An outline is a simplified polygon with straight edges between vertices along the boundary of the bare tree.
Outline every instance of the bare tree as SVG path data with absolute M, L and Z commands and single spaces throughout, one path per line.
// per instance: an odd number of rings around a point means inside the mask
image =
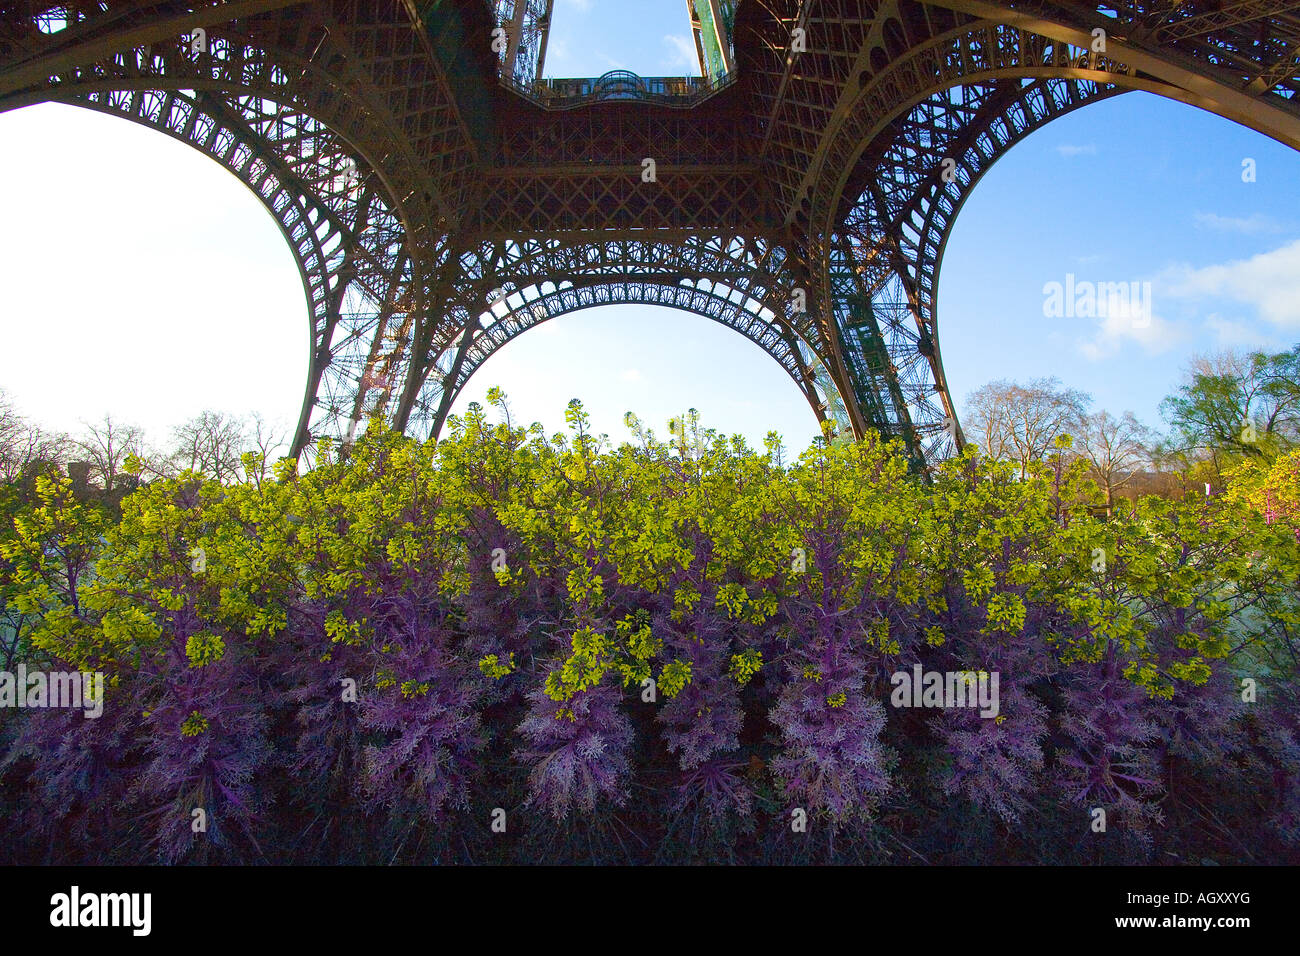
M 1011 385 L 1004 381 L 987 384 L 967 397 L 968 415 L 968 425 L 967 434 L 986 456 L 999 460 L 1010 460 L 1013 456 L 1010 435 L 1010 417 L 1005 411 Z
M 105 490 L 111 490 L 119 474 L 123 474 L 123 468 L 127 457 L 133 455 L 144 460 L 150 457 L 146 449 L 143 432 L 138 426 L 122 424 L 113 420 L 112 415 L 106 414 L 101 423 L 91 424 L 85 423 L 83 436 L 75 441 L 76 450 L 86 459 L 90 466 L 90 476 L 100 482 Z
M 4 392 L 0 389 L 0 483 L 10 483 L 18 480 L 31 466 L 42 463 L 54 463 L 61 464 L 66 456 L 67 439 L 64 435 L 47 433 L 22 416 Z
M 1112 514 L 1115 496 L 1135 479 L 1151 460 L 1150 447 L 1154 434 L 1129 411 L 1118 418 L 1103 410 L 1086 416 L 1081 419 L 1076 449 L 1089 463 L 1092 477 L 1105 493 L 1107 515 Z
M 1185 371 L 1185 375 L 1189 381 L 1197 376 L 1212 377 L 1226 376 L 1236 379 L 1244 379 L 1250 371 L 1251 363 L 1247 355 L 1231 350 L 1193 355 L 1188 361 Z
M 1085 392 L 1064 388 L 1055 377 L 1035 379 L 1027 385 L 1001 380 L 989 383 L 971 394 L 967 400 L 970 433 L 987 456 L 1018 463 L 1022 480 L 1027 473 L 1029 462 L 1047 457 L 1057 436 L 1078 431 L 1091 399 Z
M 272 424 L 267 423 L 260 414 L 253 414 L 251 422 L 252 433 L 246 436 L 246 445 L 260 456 L 261 462 L 258 473 L 252 476 L 259 480 L 265 479 L 278 459 L 288 453 L 289 447 L 287 443 L 288 432 L 279 430 Z
M 174 428 L 171 460 L 177 471 L 191 470 L 224 483 L 238 480 L 242 475 L 241 457 L 246 440 L 244 423 L 239 419 L 221 412 L 208 410 Z

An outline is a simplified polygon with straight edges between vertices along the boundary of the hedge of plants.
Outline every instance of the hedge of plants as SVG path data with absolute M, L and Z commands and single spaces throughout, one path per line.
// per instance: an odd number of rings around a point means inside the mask
M 0 583 L 5 601 L 39 620 L 20 653 L 27 669 L 102 672 L 108 679 L 100 718 L 72 709 L 0 709 L 0 810 L 6 858 L 30 862 L 894 862 L 1284 862 L 1300 860 L 1300 693 L 1295 654 L 1300 547 L 1294 525 L 1259 507 L 1257 488 L 1175 501 L 1149 498 L 1099 518 L 1096 490 L 1062 447 L 1025 479 L 970 452 L 919 479 L 892 445 L 822 441 L 790 463 L 773 437 L 762 451 L 684 423 L 663 443 L 630 418 L 639 442 L 612 448 L 591 434 L 580 404 L 570 405 L 568 437 L 515 426 L 495 392 L 496 413 L 474 406 L 436 442 L 417 443 L 374 424 L 346 450 L 322 443 L 311 471 L 281 461 L 271 477 L 224 486 L 194 475 L 144 485 L 124 501 L 119 519 L 73 496 L 69 480 L 52 471 L 0 526 Z M 895 674 L 922 672 L 998 675 L 997 716 L 960 706 L 897 706 Z

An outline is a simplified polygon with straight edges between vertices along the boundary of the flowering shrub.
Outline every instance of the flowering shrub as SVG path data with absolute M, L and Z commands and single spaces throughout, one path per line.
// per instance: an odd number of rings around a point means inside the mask
M 416 443 L 373 424 L 352 448 L 321 444 L 313 471 L 249 460 L 250 482 L 224 486 L 189 475 L 144 486 L 126 500 L 117 524 L 72 497 L 68 481 L 52 473 L 0 529 L 4 598 L 37 618 L 27 666 L 104 672 L 109 685 L 102 719 L 51 709 L 0 709 L 0 803 L 12 856 L 38 861 L 743 860 L 961 860 L 1270 859 L 1297 852 L 1300 733 L 1294 648 L 1300 551 L 1292 527 L 1252 507 L 1252 495 L 1142 501 L 1106 520 L 1092 516 L 1097 490 L 1058 453 L 1022 480 L 1007 467 L 964 454 L 924 481 L 879 440 L 819 444 L 787 467 L 773 442 L 762 453 L 713 434 L 604 449 L 575 402 L 567 438 L 495 423 L 476 405 L 438 442 Z M 996 714 L 929 700 L 901 707 L 890 698 L 897 674 L 997 675 Z
M 1300 449 L 1280 456 L 1269 464 L 1257 459 L 1249 459 L 1241 464 L 1232 475 L 1231 496 L 1249 505 L 1262 514 L 1267 523 L 1279 522 L 1293 530 L 1300 538 Z

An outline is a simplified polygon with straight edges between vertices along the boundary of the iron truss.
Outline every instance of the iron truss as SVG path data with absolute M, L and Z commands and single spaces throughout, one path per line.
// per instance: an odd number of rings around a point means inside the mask
M 683 309 L 720 322 L 759 345 L 784 368 L 818 414 L 860 434 L 871 429 L 902 440 L 919 469 L 963 443 L 941 362 L 935 294 L 944 247 L 960 207 L 985 171 L 1018 140 L 1057 117 L 1101 98 L 1140 89 L 1205 108 L 1300 149 L 1300 16 L 1294 3 L 1196 0 L 1096 4 L 968 0 L 743 0 L 736 9 L 733 71 L 705 95 L 680 101 L 664 80 L 664 97 L 592 96 L 590 103 L 563 102 L 576 80 L 549 84 L 547 97 L 520 95 L 540 79 L 552 5 L 544 0 L 301 0 L 0 2 L 0 111 L 53 100 L 118 115 L 189 143 L 242 179 L 275 216 L 300 265 L 311 316 L 312 348 L 295 452 L 325 434 L 348 440 L 376 414 L 416 434 L 437 433 L 465 381 L 502 345 L 541 321 L 594 305 L 643 302 Z

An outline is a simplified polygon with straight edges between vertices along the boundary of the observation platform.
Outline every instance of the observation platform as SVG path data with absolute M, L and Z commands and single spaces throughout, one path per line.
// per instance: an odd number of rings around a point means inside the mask
M 567 110 L 598 103 L 623 101 L 677 108 L 692 108 L 733 84 L 737 78 L 734 72 L 715 77 L 642 77 L 630 71 L 614 70 L 595 78 L 549 78 L 525 83 L 508 76 L 501 76 L 502 85 L 538 106 L 548 110 Z

